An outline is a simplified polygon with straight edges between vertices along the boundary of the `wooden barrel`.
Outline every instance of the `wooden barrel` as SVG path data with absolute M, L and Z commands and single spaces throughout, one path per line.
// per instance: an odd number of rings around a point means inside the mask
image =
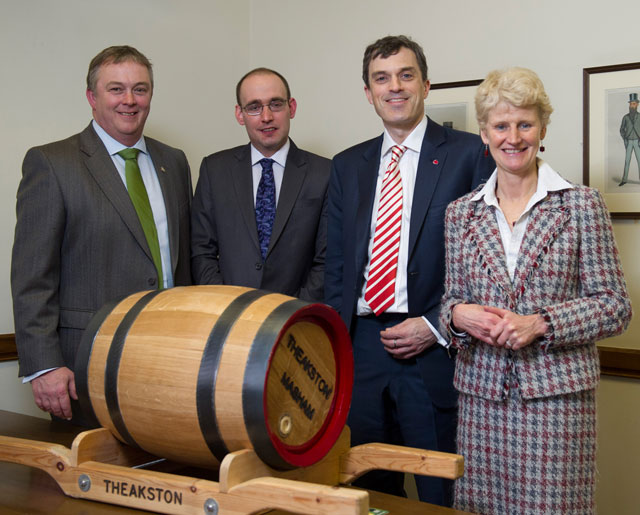
M 86 331 L 76 361 L 76 385 L 83 410 L 100 425 L 109 429 L 118 439 L 155 455 L 201 467 L 217 466 L 226 453 L 252 447 L 264 462 L 275 468 L 286 469 L 311 465 L 326 455 L 342 431 L 350 405 L 353 382 L 353 358 L 348 331 L 337 313 L 326 305 L 309 303 L 287 296 L 243 287 L 227 286 L 192 286 L 138 293 L 104 307 L 95 316 Z

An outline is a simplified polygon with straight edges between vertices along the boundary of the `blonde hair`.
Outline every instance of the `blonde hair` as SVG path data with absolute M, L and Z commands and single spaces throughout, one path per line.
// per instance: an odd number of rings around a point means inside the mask
M 536 73 L 529 69 L 518 67 L 514 67 L 503 70 L 496 70 L 489 73 L 483 82 L 479 85 L 475 97 L 476 117 L 480 128 L 483 129 L 486 124 L 489 113 L 496 105 L 503 101 L 519 108 L 526 108 L 535 107 L 538 111 L 542 127 L 546 127 L 550 122 L 550 116 L 553 110 L 541 80 Z

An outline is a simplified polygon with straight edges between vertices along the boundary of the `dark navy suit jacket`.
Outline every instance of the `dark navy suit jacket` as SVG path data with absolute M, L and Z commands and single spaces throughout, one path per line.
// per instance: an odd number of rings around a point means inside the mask
M 410 225 L 408 264 L 407 264 L 408 317 L 425 316 L 437 329 L 445 272 L 444 227 L 445 210 L 448 204 L 487 180 L 495 166 L 492 158 L 484 155 L 484 148 L 480 138 L 476 135 L 443 127 L 429 119 L 421 150 L 416 178 Z M 367 262 L 371 220 L 383 137 L 379 136 L 342 152 L 333 159 L 329 189 L 328 232 L 325 278 L 325 301 L 337 310 L 349 328 L 356 309 L 356 304 L 364 282 L 364 270 Z M 452 385 L 454 362 L 442 346 L 434 344 L 417 358 L 421 373 L 434 403 L 443 407 L 456 405 L 456 395 Z

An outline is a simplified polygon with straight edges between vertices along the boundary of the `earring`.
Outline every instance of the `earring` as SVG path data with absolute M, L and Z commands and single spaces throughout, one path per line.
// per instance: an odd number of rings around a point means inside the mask
M 540 146 L 539 148 L 540 152 L 545 152 L 545 147 L 542 141 L 541 142 Z
M 487 157 L 489 155 L 488 146 L 486 143 L 484 146 L 484 156 Z

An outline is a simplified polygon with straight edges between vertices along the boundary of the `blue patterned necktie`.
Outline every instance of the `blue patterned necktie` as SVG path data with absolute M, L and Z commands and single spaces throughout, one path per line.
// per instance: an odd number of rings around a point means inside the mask
M 273 159 L 265 159 L 259 161 L 262 167 L 262 175 L 258 186 L 255 205 L 255 211 L 258 236 L 263 262 L 266 257 L 276 212 L 276 191 L 273 170 Z

